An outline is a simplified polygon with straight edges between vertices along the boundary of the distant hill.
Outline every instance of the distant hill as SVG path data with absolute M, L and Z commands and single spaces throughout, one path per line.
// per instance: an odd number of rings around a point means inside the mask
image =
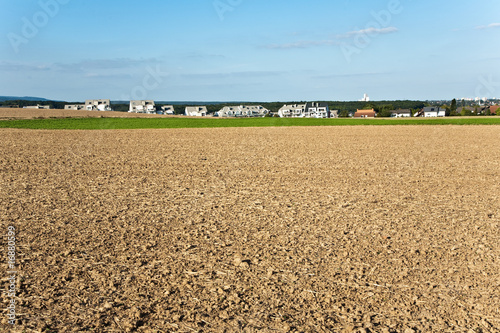
M 11 101 L 15 100 L 32 101 L 39 101 L 43 102 L 54 101 L 52 100 L 51 100 L 39 97 L 23 96 L 25 97 L 13 96 L 0 96 L 0 102 Z

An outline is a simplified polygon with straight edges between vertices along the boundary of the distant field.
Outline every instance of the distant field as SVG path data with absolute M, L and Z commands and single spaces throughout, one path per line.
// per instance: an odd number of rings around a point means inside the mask
M 232 127 L 273 127 L 296 126 L 343 126 L 366 125 L 500 125 L 500 117 L 440 118 L 432 118 L 390 119 L 386 118 L 378 119 L 338 119 L 268 118 L 237 118 L 225 119 L 211 118 L 166 117 L 160 118 L 72 118 L 50 119 L 28 119 L 0 121 L 0 128 L 50 129 L 76 129 L 83 130 L 106 129 L 149 129 L 172 128 L 209 128 Z
M 149 114 L 138 114 L 125 112 L 107 111 L 102 112 L 102 111 L 71 110 L 51 109 L 35 109 L 13 108 L 0 108 L 0 120 L 30 119 L 78 118 L 150 118 L 167 117 L 163 115 Z

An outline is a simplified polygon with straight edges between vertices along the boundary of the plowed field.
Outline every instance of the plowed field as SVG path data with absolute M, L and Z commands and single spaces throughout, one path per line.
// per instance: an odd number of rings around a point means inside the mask
M 8 226 L 16 227 L 17 253 L 17 322 L 13 329 L 7 322 L 6 309 L 9 299 L 2 294 L 2 322 L 0 330 L 58 332 L 288 332 L 499 332 L 500 324 L 500 129 L 495 126 L 381 126 L 373 127 L 316 127 L 74 131 L 0 130 L 0 227 L 4 236 Z M 7 250 L 2 241 L 2 265 L 6 268 Z M 4 290 L 8 285 L 6 273 L 1 277 Z
M 0 108 L 0 120 L 13 119 L 35 119 L 58 118 L 158 118 L 173 117 L 171 116 L 160 115 L 154 114 L 144 114 L 123 112 L 111 111 L 94 111 L 78 110 L 44 109 L 35 109 L 13 108 Z

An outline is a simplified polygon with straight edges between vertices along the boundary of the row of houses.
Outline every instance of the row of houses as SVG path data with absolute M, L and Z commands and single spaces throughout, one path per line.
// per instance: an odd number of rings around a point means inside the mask
M 416 112 L 412 115 L 411 109 L 401 109 L 390 111 L 391 117 L 425 117 L 427 118 L 432 117 L 446 117 L 446 109 L 439 107 L 424 107 L 424 108 Z M 455 111 L 459 114 L 462 114 L 463 111 L 469 111 L 473 114 L 487 114 L 488 110 L 492 114 L 496 113 L 500 106 L 496 105 L 494 106 L 489 106 L 477 107 L 473 110 L 469 107 L 460 107 Z M 370 110 L 359 110 L 352 116 L 355 118 L 372 118 L 376 117 L 376 113 L 373 108 Z
M 240 105 L 236 106 L 226 106 L 217 112 L 215 112 L 214 116 L 219 117 L 264 117 L 270 113 L 269 110 L 260 105 Z M 208 115 L 207 106 L 195 106 L 193 107 L 186 107 L 184 115 L 188 116 L 192 116 L 203 117 Z
M 284 118 L 337 118 L 339 114 L 339 110 L 330 110 L 327 102 L 308 102 L 297 104 L 284 104 L 275 115 Z M 239 105 L 235 106 L 225 106 L 213 115 L 217 117 L 264 117 L 272 114 L 271 111 L 260 105 Z M 134 113 L 173 115 L 175 114 L 175 109 L 173 105 L 163 105 L 158 108 L 153 100 L 137 100 L 130 101 L 129 112 Z M 400 109 L 390 111 L 390 116 L 398 118 L 407 117 L 446 117 L 446 109 L 439 107 L 426 107 L 412 114 L 411 109 Z M 110 99 L 99 99 L 97 100 L 86 100 L 84 104 L 65 105 L 65 110 L 107 111 L 112 111 Z M 205 117 L 209 115 L 208 111 L 206 106 L 187 106 L 184 110 L 184 115 L 194 117 Z M 354 118 L 373 118 L 378 115 L 374 109 L 367 110 L 356 110 L 358 111 L 349 115 Z M 50 106 L 37 104 L 36 106 L 27 106 L 24 108 L 44 109 L 48 109 Z M 497 112 L 498 105 L 490 108 L 493 115 Z M 481 109 L 471 113 L 484 114 L 485 110 Z M 462 108 L 458 108 L 456 112 L 461 113 Z
M 446 109 L 438 107 L 426 107 L 421 110 L 417 112 L 413 115 L 415 117 L 446 117 Z M 353 116 L 353 118 L 375 118 L 377 114 L 373 108 L 368 110 L 358 110 Z M 399 109 L 390 111 L 391 117 L 402 118 L 408 117 L 412 117 L 411 109 Z
M 279 117 L 285 118 L 289 117 L 302 118 L 338 118 L 338 110 L 330 110 L 327 103 L 317 102 L 312 102 L 310 103 L 300 104 L 284 105 L 278 112 Z M 442 108 L 434 107 L 426 107 L 414 115 L 417 117 L 423 116 L 424 117 L 444 117 L 446 110 Z M 366 110 L 358 110 L 353 114 L 349 115 L 355 118 L 374 118 L 378 115 L 374 109 L 370 109 Z M 412 113 L 410 109 L 399 109 L 397 110 L 390 111 L 391 117 L 395 117 L 399 118 L 406 117 L 412 117 Z
M 214 116 L 221 117 L 263 117 L 270 113 L 270 111 L 262 106 L 258 105 L 241 105 L 237 106 L 226 106 L 214 114 Z M 156 113 L 168 115 L 172 115 L 175 114 L 175 109 L 173 105 L 169 105 L 161 106 L 160 110 L 157 110 L 153 101 L 131 101 L 129 112 L 136 113 Z M 184 110 L 184 115 L 194 117 L 204 117 L 208 116 L 208 110 L 206 106 L 187 106 Z
M 278 112 L 279 117 L 286 118 L 338 118 L 338 110 L 330 110 L 328 104 L 324 102 L 308 102 L 301 104 L 293 104 L 289 105 L 285 104 Z M 260 105 L 241 105 L 237 106 L 226 106 L 214 114 L 218 117 L 264 117 L 270 113 L 269 110 Z M 153 100 L 136 100 L 130 102 L 129 113 L 138 113 L 174 115 L 176 110 L 173 105 L 164 105 L 158 110 Z M 100 100 L 87 100 L 85 104 L 77 105 L 66 105 L 64 109 L 76 110 L 99 111 L 112 111 L 111 104 L 109 99 L 102 99 Z M 413 115 L 416 117 L 444 117 L 446 110 L 438 107 L 427 107 Z M 186 106 L 183 115 L 195 117 L 204 117 L 208 115 L 208 111 L 206 106 Z M 359 110 L 352 116 L 355 118 L 372 118 L 376 117 L 376 113 L 373 108 L 369 110 Z M 391 111 L 391 117 L 411 117 L 412 113 L 408 108 Z
M 109 99 L 100 99 L 98 100 L 86 100 L 85 104 L 83 104 L 65 105 L 65 110 L 75 110 L 96 111 L 112 111 L 111 104 Z

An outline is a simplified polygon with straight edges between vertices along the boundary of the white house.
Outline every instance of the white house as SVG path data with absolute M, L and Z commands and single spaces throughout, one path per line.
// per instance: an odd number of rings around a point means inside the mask
M 424 117 L 445 117 L 446 113 L 445 115 L 446 110 L 442 108 L 438 107 L 425 107 L 423 110 Z
M 37 104 L 36 106 L 24 106 L 24 108 L 29 109 L 50 109 L 50 106 L 48 105 L 41 105 Z
M 227 106 L 223 108 L 216 113 L 218 117 L 263 117 L 269 113 L 269 110 L 259 105 L 249 105 L 251 106 L 243 105 L 238 106 Z
M 156 113 L 156 111 L 155 102 L 151 100 L 137 100 L 133 101 L 130 101 L 130 105 L 129 110 L 128 112 L 133 113 L 145 113 L 152 114 Z
M 306 117 L 315 118 L 330 118 L 330 112 L 328 104 L 323 102 L 307 102 L 306 105 L 305 115 Z
M 207 116 L 207 107 L 205 106 L 193 106 L 189 107 L 186 107 L 185 110 L 185 115 L 188 116 L 199 117 L 203 117 Z
M 411 110 L 409 109 L 397 109 L 399 110 L 395 110 L 391 111 L 391 117 L 397 117 L 395 118 L 404 117 L 411 117 Z
M 85 108 L 85 104 L 76 104 L 74 105 L 65 105 L 64 109 L 67 110 L 84 110 Z
M 172 105 L 165 105 L 161 107 L 163 114 L 168 115 L 174 115 L 175 111 L 174 106 Z
M 112 111 L 111 105 L 109 99 L 102 99 L 98 100 L 86 100 L 85 105 L 85 109 L 89 111 Z
M 286 104 L 278 110 L 278 115 L 283 118 L 292 117 L 304 117 L 305 112 L 306 104 L 296 104 L 286 105 Z
M 277 112 L 280 117 L 305 118 L 330 118 L 331 114 L 327 103 L 319 102 L 309 102 L 305 104 L 299 104 L 285 105 Z

